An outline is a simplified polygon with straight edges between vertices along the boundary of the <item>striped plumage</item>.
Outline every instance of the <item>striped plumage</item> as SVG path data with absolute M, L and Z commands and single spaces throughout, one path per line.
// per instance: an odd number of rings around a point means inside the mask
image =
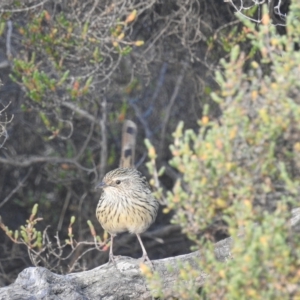
M 110 260 L 114 260 L 112 251 L 113 239 L 116 234 L 127 231 L 136 234 L 143 250 L 143 258 L 149 260 L 147 253 L 140 238 L 140 233 L 144 232 L 154 221 L 156 217 L 159 204 L 152 194 L 146 179 L 140 172 L 133 168 L 118 168 L 106 174 L 102 182 L 97 186 L 103 189 L 96 211 L 97 218 L 104 229 L 111 234 L 112 240 L 110 252 Z

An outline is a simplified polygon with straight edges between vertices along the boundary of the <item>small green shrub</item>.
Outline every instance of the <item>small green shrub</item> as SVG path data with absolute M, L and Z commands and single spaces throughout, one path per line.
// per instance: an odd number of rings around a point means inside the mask
M 267 12 L 264 12 L 262 25 L 258 29 L 248 21 L 244 21 L 253 46 L 259 49 L 262 60 L 258 62 L 241 52 L 237 44 L 231 51 L 229 61 L 221 60 L 223 71 L 216 72 L 216 79 L 220 87 L 220 92 L 212 94 L 213 99 L 219 104 L 222 111 L 220 119 L 211 119 L 207 110 L 199 123 L 199 131 L 184 130 L 183 122 L 179 124 L 174 136 L 174 142 L 171 148 L 173 157 L 169 164 L 180 172 L 181 177 L 174 186 L 173 191 L 168 193 L 168 210 L 175 210 L 174 222 L 181 225 L 184 231 L 196 244 L 204 257 L 199 263 L 201 268 L 208 276 L 200 297 L 196 287 L 187 284 L 179 289 L 180 299 L 203 299 L 203 294 L 208 299 L 288 299 L 300 297 L 298 285 L 300 278 L 300 260 L 299 251 L 300 241 L 290 228 L 291 208 L 296 206 L 299 198 L 300 172 L 299 156 L 300 144 L 300 79 L 300 53 L 294 49 L 298 46 L 300 31 L 300 3 L 295 1 L 291 6 L 286 26 L 287 34 L 280 36 L 270 22 Z M 226 224 L 227 234 L 235 238 L 231 259 L 224 264 L 216 261 L 213 251 L 214 236 L 209 234 L 209 227 L 213 224 Z M 192 282 L 196 275 L 189 270 L 185 275 L 187 281 Z M 242 230 L 244 238 L 236 238 Z

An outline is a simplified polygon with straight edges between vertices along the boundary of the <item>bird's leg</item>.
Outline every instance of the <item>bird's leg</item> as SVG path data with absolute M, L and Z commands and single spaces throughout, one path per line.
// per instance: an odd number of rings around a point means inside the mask
M 151 267 L 154 271 L 154 267 L 151 261 L 148 256 L 145 248 L 141 239 L 140 235 L 138 234 L 136 234 L 137 237 L 141 246 L 143 254 L 141 259 L 142 261 L 143 262 L 148 261 L 151 266 Z
M 111 242 L 109 254 L 109 263 L 113 262 L 114 264 L 115 266 L 116 264 L 115 259 L 113 253 L 113 240 L 115 236 L 116 235 L 112 235 L 111 233 Z

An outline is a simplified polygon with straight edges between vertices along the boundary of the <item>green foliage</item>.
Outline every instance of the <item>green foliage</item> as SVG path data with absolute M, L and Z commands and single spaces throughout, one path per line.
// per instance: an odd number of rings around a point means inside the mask
M 111 28 L 110 31 L 111 33 L 112 43 L 116 51 L 123 56 L 130 54 L 134 46 L 140 47 L 145 43 L 141 40 L 140 40 L 129 42 L 124 41 L 124 39 L 126 32 L 127 26 L 135 20 L 137 16 L 137 10 L 133 10 L 126 18 L 127 19 L 123 22 L 119 21 L 116 25 L 116 26 Z
M 237 44 L 242 43 L 246 41 L 246 32 L 244 31 L 240 31 L 238 28 L 238 26 L 236 26 L 232 28 L 229 33 L 227 33 L 221 36 L 221 40 L 223 47 L 226 52 L 230 52 L 233 46 Z
M 109 25 L 113 27 L 107 32 L 108 36 L 103 39 L 101 34 L 97 35 L 93 34 L 93 29 L 91 23 L 87 21 L 74 20 L 72 16 L 64 12 L 60 12 L 52 15 L 45 9 L 28 17 L 28 23 L 24 26 L 19 25 L 18 32 L 22 36 L 23 54 L 14 58 L 11 78 L 26 90 L 27 101 L 23 108 L 32 107 L 39 109 L 38 115 L 45 126 L 44 135 L 48 135 L 50 130 L 53 133 L 50 140 L 58 136 L 62 129 L 68 130 L 68 128 L 63 128 L 66 123 L 55 124 L 66 118 L 60 107 L 62 100 L 75 102 L 75 107 L 80 107 L 81 111 L 94 110 L 90 105 L 91 100 L 89 99 L 91 87 L 94 87 L 94 81 L 98 82 L 100 79 L 95 76 L 96 70 L 103 69 L 107 66 L 102 51 L 110 51 L 105 55 L 111 63 L 112 55 L 117 54 L 124 57 L 131 52 L 134 46 L 138 47 L 144 45 L 142 40 L 129 41 L 127 36 L 128 26 L 137 19 L 137 11 L 133 10 L 129 13 L 124 21 L 116 20 Z M 77 74 L 79 64 L 91 69 L 86 73 Z M 0 22 L 0 36 L 5 27 L 5 22 Z M 92 99 L 92 101 L 97 102 L 102 99 Z M 107 74 L 112 71 L 102 71 Z M 30 52 L 26 53 L 29 48 Z
M 0 22 L 0 35 L 1 37 L 4 32 L 5 28 L 5 23 L 2 19 Z
M 36 225 L 40 220 L 41 222 L 42 218 L 37 218 L 36 216 L 38 209 L 38 204 L 35 204 L 32 209 L 32 212 L 29 219 L 26 221 L 26 225 L 25 226 L 21 225 L 19 230 L 15 230 L 15 232 L 11 231 L 1 220 L 1 216 L 0 219 L 0 227 L 13 242 L 18 244 L 22 244 L 26 245 L 27 248 L 32 251 L 37 251 L 41 250 L 42 246 L 42 232 L 36 229 Z
M 107 250 L 107 242 L 108 236 L 106 232 L 103 236 L 104 240 L 97 234 L 95 228 L 90 220 L 87 221 L 93 241 L 94 242 L 84 241 L 78 242 L 74 239 L 73 226 L 76 220 L 75 216 L 71 216 L 69 225 L 67 229 L 67 239 L 63 242 L 59 239 L 58 232 L 55 237 L 56 239 L 56 243 L 51 242 L 47 232 L 49 226 L 44 229 L 44 231 L 40 231 L 37 229 L 38 223 L 44 219 L 36 217 L 38 210 L 38 204 L 34 204 L 31 214 L 25 225 L 21 225 L 19 230 L 15 230 L 14 232 L 3 223 L 0 215 L 0 228 L 14 244 L 20 244 L 26 246 L 28 254 L 32 264 L 35 266 L 43 266 L 51 270 L 62 270 L 61 262 L 69 259 L 78 247 L 88 246 L 88 250 L 80 255 L 80 257 L 76 257 L 74 264 L 67 267 L 71 270 L 77 265 L 79 260 L 88 252 L 94 249 L 99 251 Z
M 150 184 L 154 189 L 153 193 L 156 198 L 161 200 L 164 201 L 163 198 L 163 189 L 160 187 L 158 178 L 162 176 L 163 175 L 165 171 L 165 167 L 163 165 L 157 172 L 156 163 L 157 154 L 154 147 L 148 139 L 144 140 L 148 151 L 148 155 L 150 159 L 150 161 L 146 163 L 146 165 L 151 175 L 152 173 L 154 178 L 150 180 Z
M 283 36 L 277 35 L 275 26 L 271 26 L 269 17 L 265 10 L 263 17 L 263 23 L 257 31 L 248 21 L 247 36 L 261 53 L 262 59 L 260 63 L 253 60 L 249 69 L 245 71 L 246 54 L 240 51 L 238 44 L 231 49 L 229 61 L 222 60 L 223 72 L 216 72 L 216 79 L 220 86 L 220 92 L 212 94 L 213 99 L 220 104 L 222 115 L 220 120 L 212 120 L 207 112 L 199 122 L 199 131 L 185 130 L 181 122 L 174 133 L 174 142 L 171 148 L 173 157 L 170 163 L 172 167 L 177 169 L 182 175 L 168 195 L 168 209 L 175 210 L 174 222 L 182 225 L 183 230 L 196 243 L 204 257 L 201 268 L 209 275 L 202 292 L 210 299 L 288 299 L 300 297 L 299 290 L 296 285 L 300 279 L 300 258 L 299 253 L 300 239 L 290 231 L 291 207 L 296 206 L 299 198 L 300 172 L 299 158 L 300 142 L 300 103 L 299 99 L 300 87 L 299 75 L 300 53 L 294 50 L 299 41 L 300 25 L 300 2 L 293 2 L 287 21 L 287 34 Z M 232 253 L 232 259 L 224 263 L 216 261 L 213 250 L 212 236 L 205 240 L 200 235 L 212 224 L 227 224 L 228 234 L 235 238 Z M 193 299 L 200 298 L 195 287 L 191 286 L 187 289 L 179 289 L 180 299 Z M 236 238 L 242 232 L 244 238 Z M 194 280 L 189 277 L 188 282 Z

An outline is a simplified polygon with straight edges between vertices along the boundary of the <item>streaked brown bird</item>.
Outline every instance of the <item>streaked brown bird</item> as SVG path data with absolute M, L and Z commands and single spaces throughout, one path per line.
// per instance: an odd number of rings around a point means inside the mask
M 136 125 L 130 121 L 126 121 L 123 128 L 123 132 L 122 153 L 120 165 L 121 167 L 107 173 L 100 184 L 96 187 L 103 189 L 96 211 L 96 216 L 101 225 L 111 236 L 111 244 L 109 256 L 109 261 L 114 261 L 113 250 L 113 239 L 119 233 L 128 231 L 135 234 L 139 241 L 143 252 L 142 261 L 148 260 L 151 264 L 145 248 L 141 239 L 140 234 L 147 230 L 150 225 L 154 222 L 157 214 L 159 203 L 152 194 L 146 178 L 138 171 L 131 166 L 134 160 L 134 153 L 136 130 Z

